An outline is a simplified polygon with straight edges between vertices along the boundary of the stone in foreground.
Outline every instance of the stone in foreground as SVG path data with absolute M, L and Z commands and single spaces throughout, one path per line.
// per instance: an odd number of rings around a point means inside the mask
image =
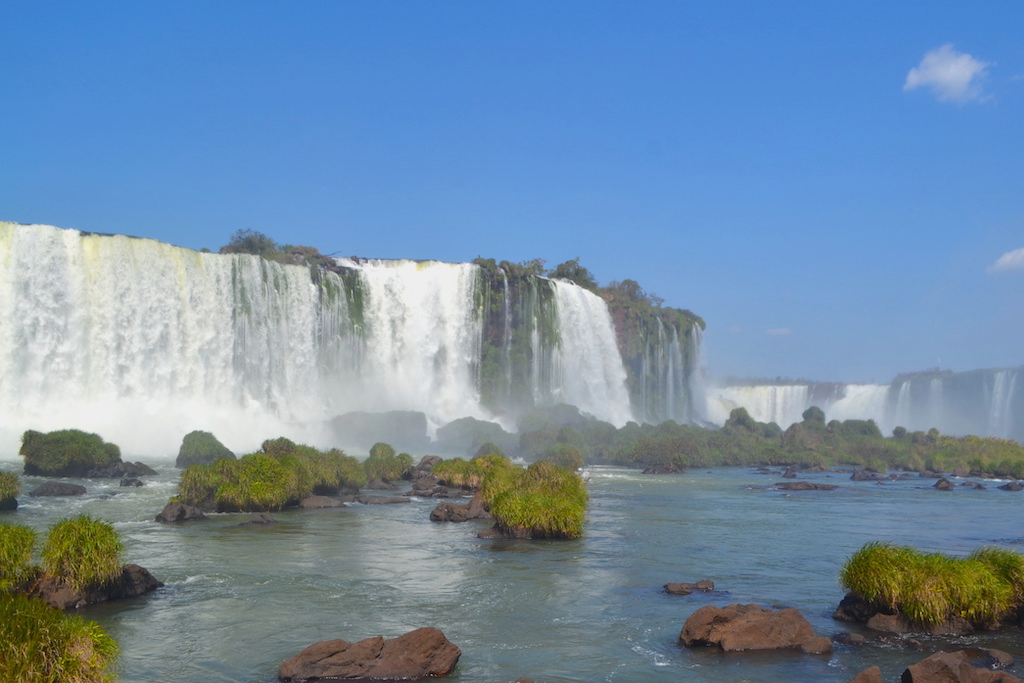
M 338 639 L 316 643 L 283 663 L 278 672 L 279 680 L 289 683 L 303 683 L 320 680 L 410 680 L 447 675 L 453 669 L 461 654 L 461 650 L 447 639 L 438 628 L 421 628 L 392 639 L 384 639 L 382 635 L 352 643 Z
M 725 607 L 705 606 L 695 612 L 685 623 L 679 638 L 687 647 L 702 646 L 716 646 L 727 652 L 749 650 L 799 649 L 806 653 L 820 654 L 832 651 L 829 639 L 816 637 L 810 624 L 795 608 L 776 610 L 756 604 L 732 604 Z

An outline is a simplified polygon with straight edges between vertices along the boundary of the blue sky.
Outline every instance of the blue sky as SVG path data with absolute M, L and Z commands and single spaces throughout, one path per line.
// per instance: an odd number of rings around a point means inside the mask
M 985 2 L 814 2 L 437 2 L 3 3 L 0 7 L 0 219 L 150 237 L 189 247 L 218 249 L 241 227 L 341 255 L 462 261 L 480 256 L 519 261 L 540 257 L 552 265 L 578 256 L 602 284 L 631 277 L 673 306 L 692 309 L 707 320 L 706 349 L 711 374 L 885 382 L 899 372 L 939 366 L 956 370 L 1024 364 L 1024 233 L 1024 6 L 1017 0 Z

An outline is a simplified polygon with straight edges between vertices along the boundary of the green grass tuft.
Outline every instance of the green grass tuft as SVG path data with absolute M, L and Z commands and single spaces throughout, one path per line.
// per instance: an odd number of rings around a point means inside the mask
M 50 529 L 43 544 L 41 555 L 43 571 L 48 575 L 69 584 L 73 589 L 80 590 L 108 583 L 121 575 L 123 545 L 112 525 L 85 515 L 81 515 L 68 519 L 63 519 Z
M 36 573 L 32 563 L 36 540 L 36 532 L 28 527 L 16 524 L 0 524 L 0 593 L 17 588 Z
M 19 453 L 25 457 L 25 474 L 47 476 L 86 476 L 89 470 L 107 466 L 115 463 L 120 460 L 120 449 L 114 444 L 104 442 L 100 436 L 73 429 L 43 433 L 31 430 L 24 432 Z
M 0 472 L 0 501 L 12 499 L 16 498 L 20 491 L 20 486 L 18 478 L 16 474 L 5 472 Z
M 38 600 L 15 594 L 0 594 L 0 669 L 5 683 L 103 683 L 115 680 L 112 669 L 118 653 L 118 644 L 95 623 L 78 616 L 68 616 Z
M 235 455 L 228 449 L 210 432 L 195 430 L 184 437 L 177 456 L 175 466 L 181 469 L 194 464 L 209 464 L 220 458 L 235 459 Z

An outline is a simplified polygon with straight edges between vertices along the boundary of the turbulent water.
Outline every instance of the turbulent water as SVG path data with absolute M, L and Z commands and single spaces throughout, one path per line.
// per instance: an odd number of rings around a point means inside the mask
M 775 422 L 784 428 L 801 420 L 802 412 L 814 404 L 823 409 L 827 419 L 873 419 L 886 434 L 899 425 L 912 431 L 936 428 L 946 434 L 990 436 L 1024 441 L 1024 368 L 1014 368 L 900 377 L 890 384 L 846 385 L 835 384 L 741 385 L 718 387 L 708 391 L 708 414 L 711 421 L 723 424 L 732 408 L 743 407 L 758 421 Z
M 201 253 L 147 239 L 0 223 L 0 415 L 0 445 L 13 446 L 25 429 L 83 428 L 119 444 L 127 454 L 170 454 L 189 430 L 208 429 L 236 451 L 252 450 L 267 434 L 281 434 L 316 444 L 332 445 L 322 422 L 348 411 L 422 411 L 434 427 L 464 416 L 501 420 L 512 427 L 517 410 L 565 401 L 618 426 L 637 418 L 608 308 L 603 299 L 573 284 L 529 276 L 512 283 L 502 270 L 500 287 L 485 279 L 478 265 L 433 262 L 342 260 L 336 272 L 275 263 L 254 256 Z M 658 386 L 643 400 L 663 411 L 685 403 L 690 369 L 683 367 L 678 330 L 666 330 L 650 352 Z M 639 419 L 651 412 L 643 405 Z
M 932 650 L 990 645 L 1017 654 L 1024 652 L 1021 630 L 979 635 L 950 642 L 924 638 L 925 652 L 830 619 L 843 593 L 835 580 L 842 561 L 867 541 L 890 540 L 928 550 L 960 554 L 993 543 L 1019 549 L 1024 544 L 1019 523 L 1023 495 L 994 489 L 938 492 L 921 479 L 887 483 L 851 482 L 844 473 L 810 475 L 813 480 L 841 485 L 838 490 L 784 493 L 761 488 L 780 480 L 745 469 L 718 469 L 658 477 L 602 466 L 588 471 L 591 500 L 584 538 L 568 542 L 482 541 L 474 537 L 484 523 L 432 524 L 427 517 L 437 501 L 416 498 L 406 505 L 354 505 L 338 509 L 274 513 L 278 523 L 266 527 L 239 526 L 249 515 L 224 514 L 190 525 L 162 525 L 151 521 L 176 488 L 177 473 L 167 465 L 141 489 L 117 487 L 117 481 L 79 480 L 89 491 L 83 498 L 27 498 L 16 512 L 0 514 L 0 521 L 24 523 L 42 531 L 59 518 L 82 512 L 112 521 L 126 539 L 126 560 L 148 567 L 167 586 L 142 599 L 81 610 L 82 615 L 97 620 L 121 643 L 122 683 L 271 683 L 281 662 L 313 642 L 336 638 L 356 640 L 381 634 L 390 638 L 422 626 L 438 626 L 463 652 L 452 683 L 494 683 L 528 676 L 542 682 L 673 681 L 844 682 L 869 665 L 879 664 L 889 681 Z M 860 648 L 838 646 L 830 657 L 784 653 L 724 655 L 713 650 L 681 648 L 677 637 L 686 618 L 702 605 L 735 602 L 797 607 L 821 636 L 847 629 L 865 633 L 871 642 Z M 719 593 L 671 596 L 661 592 L 664 583 L 713 579 Z M 30 489 L 42 479 L 22 476 L 23 488 Z

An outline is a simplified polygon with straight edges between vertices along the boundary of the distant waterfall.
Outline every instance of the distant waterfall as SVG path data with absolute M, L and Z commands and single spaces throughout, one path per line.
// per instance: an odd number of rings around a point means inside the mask
M 0 223 L 0 430 L 0 458 L 12 457 L 24 429 L 83 428 L 120 444 L 127 454 L 172 454 L 187 431 L 207 428 L 236 450 L 252 449 L 264 438 L 284 434 L 317 443 L 322 421 L 349 411 L 417 410 L 437 425 L 465 415 L 487 419 L 535 406 L 566 401 L 599 418 L 620 425 L 633 418 L 625 371 L 607 306 L 601 298 L 572 284 L 532 276 L 508 277 L 485 287 L 478 265 L 404 261 L 340 260 L 337 272 L 275 263 L 254 256 L 201 253 L 147 239 L 89 234 L 49 227 Z
M 888 385 L 856 385 L 795 383 L 786 385 L 758 384 L 718 387 L 708 389 L 709 419 L 720 424 L 724 422 L 732 408 L 743 406 L 758 421 L 774 421 L 784 428 L 801 419 L 800 415 L 808 406 L 815 405 L 825 410 L 827 419 L 873 419 L 886 435 L 899 425 L 911 431 L 926 431 L 934 427 L 944 434 L 990 436 L 1024 441 L 1024 368 L 960 372 L 929 373 L 899 377 Z

